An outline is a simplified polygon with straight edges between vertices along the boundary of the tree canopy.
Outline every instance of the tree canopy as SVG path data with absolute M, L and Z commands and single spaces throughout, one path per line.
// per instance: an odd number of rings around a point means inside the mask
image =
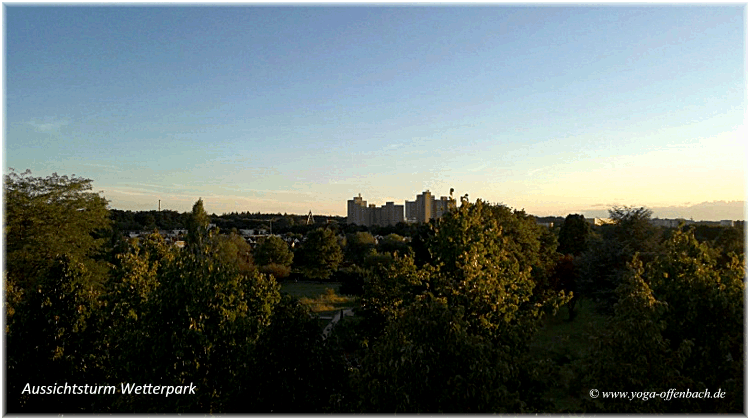
M 106 199 L 92 191 L 92 180 L 74 176 L 60 176 L 55 173 L 46 177 L 33 177 L 28 170 L 20 174 L 11 169 L 4 179 L 5 209 L 5 257 L 7 280 L 22 289 L 32 287 L 60 256 L 67 255 L 86 266 L 93 274 L 91 281 L 99 284 L 105 270 L 103 264 L 98 264 L 95 259 L 105 241 L 103 232 L 110 226 Z
M 335 234 L 331 229 L 317 228 L 306 235 L 303 247 L 302 269 L 307 278 L 321 280 L 329 278 L 343 260 L 343 253 Z

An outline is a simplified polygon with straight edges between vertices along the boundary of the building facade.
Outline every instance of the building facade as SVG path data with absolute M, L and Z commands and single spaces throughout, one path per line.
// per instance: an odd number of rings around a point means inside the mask
M 406 215 L 406 220 L 413 223 L 426 223 L 433 219 L 439 219 L 447 212 L 456 207 L 455 200 L 446 196 L 442 196 L 437 200 L 428 189 L 421 194 L 416 196 L 415 201 L 405 201 Z
M 347 223 L 368 226 L 383 226 L 394 225 L 404 221 L 404 205 L 397 205 L 393 202 L 387 202 L 384 206 L 378 207 L 374 204 L 368 204 L 362 199 L 361 194 L 347 201 Z
M 387 226 L 406 221 L 412 223 L 426 223 L 433 219 L 438 219 L 452 209 L 456 207 L 454 199 L 444 196 L 438 199 L 428 190 L 416 196 L 415 201 L 405 201 L 404 205 L 398 205 L 393 202 L 388 202 L 380 208 L 373 204 L 368 205 L 366 201 L 362 199 L 361 194 L 347 202 L 347 223 L 369 226 Z
M 360 194 L 352 199 L 347 201 L 347 223 L 351 224 L 366 225 L 367 219 L 367 202 L 362 199 L 361 194 Z

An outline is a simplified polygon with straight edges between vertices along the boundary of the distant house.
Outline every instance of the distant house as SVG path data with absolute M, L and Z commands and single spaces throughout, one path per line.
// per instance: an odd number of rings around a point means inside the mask
M 614 224 L 613 220 L 609 218 L 587 218 L 586 220 L 587 222 L 596 226 L 608 225 L 609 224 Z
M 650 220 L 650 223 L 655 226 L 659 227 L 672 228 L 676 228 L 679 226 L 680 220 L 678 219 L 662 219 L 656 218 Z

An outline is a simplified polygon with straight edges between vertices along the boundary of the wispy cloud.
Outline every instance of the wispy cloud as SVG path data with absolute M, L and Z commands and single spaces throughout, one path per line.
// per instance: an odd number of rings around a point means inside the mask
M 108 165 L 92 163 L 79 163 L 80 165 L 94 167 L 99 168 L 110 169 L 114 170 L 118 172 L 121 172 L 120 168 L 116 166 L 112 165 Z
M 51 133 L 56 132 L 62 127 L 70 124 L 70 120 L 66 118 L 50 117 L 46 117 L 41 120 L 33 120 L 25 122 L 36 130 L 34 131 L 45 133 Z
M 384 151 L 393 149 L 402 148 L 405 146 L 403 143 L 393 143 L 386 145 L 383 149 Z
M 532 170 L 527 173 L 527 176 L 532 176 L 538 173 L 539 172 L 550 169 L 551 167 L 549 166 L 547 167 L 537 168 Z
M 470 166 L 466 168 L 466 171 L 471 172 L 479 172 L 484 170 L 490 165 L 486 164 L 481 164 L 483 165 L 474 166 Z

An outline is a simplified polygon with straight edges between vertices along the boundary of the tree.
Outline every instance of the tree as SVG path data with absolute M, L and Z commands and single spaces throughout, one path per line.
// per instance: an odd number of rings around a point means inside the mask
M 235 232 L 227 234 L 214 235 L 211 239 L 213 252 L 214 256 L 226 264 L 237 268 L 240 273 L 244 275 L 251 275 L 256 269 L 253 263 L 253 252 L 251 247 L 245 240 L 245 239 Z
M 691 378 L 694 389 L 721 389 L 728 393 L 725 399 L 693 401 L 689 410 L 693 412 L 744 412 L 744 407 L 745 329 L 745 303 L 746 276 L 744 263 L 735 257 L 725 263 L 720 263 L 716 258 L 717 252 L 706 243 L 699 243 L 690 230 L 685 232 L 675 231 L 666 242 L 664 253 L 656 258 L 647 268 L 647 278 L 657 298 L 666 302 L 669 306 L 663 317 L 665 324 L 664 337 L 674 343 L 689 339 L 693 344 L 693 350 L 686 362 L 683 374 Z
M 397 257 L 388 264 L 377 264 L 369 267 L 362 275 L 364 277 L 363 294 L 361 301 L 361 314 L 367 321 L 365 328 L 370 339 L 377 339 L 382 333 L 389 322 L 399 317 L 404 309 L 415 301 L 416 297 L 425 291 L 430 278 L 435 273 L 431 266 L 417 268 L 411 255 Z
M 451 308 L 446 300 L 427 295 L 408 307 L 405 313 L 390 323 L 384 336 L 365 357 L 362 368 L 355 375 L 354 384 L 361 397 L 359 411 L 373 413 L 483 413 L 506 411 L 521 411 L 519 406 L 510 404 L 504 399 L 509 397 L 504 385 L 503 373 L 511 375 L 512 367 L 496 359 L 498 355 L 489 341 L 480 336 L 470 334 L 466 319 L 460 308 Z
M 58 257 L 65 254 L 86 266 L 93 287 L 101 284 L 106 274 L 106 266 L 95 260 L 104 242 L 104 232 L 110 225 L 106 200 L 97 193 L 92 192 L 91 180 L 78 177 L 59 176 L 55 173 L 47 177 L 32 177 L 29 170 L 19 174 L 12 170 L 4 178 L 5 210 L 5 259 L 7 280 L 21 290 L 31 288 L 44 277 Z
M 725 264 L 729 263 L 732 259 L 732 254 L 741 260 L 744 260 L 745 250 L 745 237 L 744 228 L 736 226 L 734 227 L 725 227 L 713 242 L 714 247 L 720 252 L 719 258 L 719 262 Z
M 289 274 L 294 255 L 285 241 L 278 237 L 274 236 L 269 236 L 262 240 L 256 248 L 253 255 L 256 263 L 260 268 L 261 272 L 269 274 L 273 274 L 275 278 L 280 279 L 287 277 Z
M 313 279 L 323 280 L 329 278 L 332 273 L 336 270 L 343 259 L 343 254 L 334 232 L 328 229 L 318 228 L 308 233 L 303 244 L 303 271 L 306 277 Z
M 588 249 L 577 262 L 580 268 L 580 277 L 577 284 L 582 295 L 589 297 L 597 304 L 597 309 L 606 314 L 611 314 L 614 306 L 618 299 L 615 291 L 627 272 L 627 265 L 637 253 L 642 262 L 647 263 L 654 259 L 662 250 L 660 230 L 650 223 L 651 211 L 644 208 L 616 207 L 609 211 L 614 224 L 601 226 L 601 236 L 592 238 Z
M 250 374 L 246 375 L 240 383 L 241 389 L 227 411 L 231 412 L 252 413 L 321 413 L 330 412 L 331 397 L 348 384 L 347 372 L 344 366 L 341 353 L 330 347 L 328 341 L 323 340 L 318 319 L 310 316 L 308 309 L 286 293 L 275 307 L 268 327 L 264 329 L 259 338 L 253 345 L 248 361 Z
M 550 367 L 529 358 L 528 344 L 545 309 L 553 310 L 568 299 L 562 293 L 533 297 L 535 268 L 540 268 L 539 276 L 545 275 L 547 262 L 554 254 L 554 249 L 533 220 L 521 212 L 479 201 L 473 204 L 464 199 L 460 208 L 445 215 L 430 227 L 425 243 L 433 262 L 417 266 L 410 255 L 399 257 L 366 280 L 361 310 L 369 324 L 371 347 L 363 361 L 362 376 L 355 380 L 363 399 L 361 410 L 412 412 L 519 412 L 544 411 L 547 407 L 542 400 L 543 385 Z M 378 334 L 379 326 L 384 324 L 383 333 Z M 452 390 L 450 397 L 442 390 Z
M 409 245 L 405 241 L 403 237 L 395 233 L 391 233 L 384 237 L 383 240 L 378 243 L 378 251 L 381 252 L 392 253 L 396 252 L 403 255 L 409 251 Z
M 654 254 L 660 250 L 660 233 L 658 228 L 651 224 L 652 211 L 646 208 L 622 207 L 616 206 L 609 210 L 610 219 L 612 219 L 616 228 L 612 232 L 616 241 L 626 248 L 626 255 L 632 256 L 637 252 L 648 259 L 654 256 Z
M 86 265 L 63 253 L 50 263 L 48 275 L 38 278 L 35 288 L 26 290 L 25 299 L 14 308 L 14 316 L 9 319 L 6 340 L 7 357 L 6 386 L 7 408 L 9 412 L 77 412 L 86 411 L 92 402 L 92 397 L 72 398 L 61 398 L 55 395 L 32 395 L 22 392 L 26 384 L 38 385 L 51 385 L 50 378 L 60 384 L 96 384 L 100 378 L 100 358 L 95 351 L 95 340 L 98 335 L 91 325 L 98 307 L 97 294 L 88 287 L 91 281 Z
M 165 265 L 160 277 L 160 284 L 151 296 L 149 312 L 143 319 L 144 335 L 150 338 L 139 351 L 148 356 L 147 363 L 131 373 L 131 377 L 147 382 L 155 377 L 173 385 L 194 385 L 201 391 L 194 395 L 180 395 L 167 399 L 162 396 L 132 400 L 133 396 L 124 397 L 123 405 L 150 412 L 224 412 L 239 395 L 243 378 L 251 374 L 248 362 L 252 345 L 270 324 L 273 310 L 280 298 L 278 283 L 257 272 L 249 276 L 240 275 L 236 269 L 218 261 L 188 252 L 180 252 L 174 260 Z
M 619 299 L 614 308 L 614 315 L 603 330 L 597 332 L 594 338 L 595 349 L 584 364 L 581 382 L 586 391 L 590 389 L 615 389 L 626 392 L 660 392 L 670 389 L 685 390 L 691 386 L 681 373 L 693 346 L 690 340 L 678 340 L 671 342 L 663 336 L 666 325 L 663 316 L 668 307 L 667 303 L 656 299 L 647 283 L 643 278 L 644 270 L 641 262 L 634 258 L 624 279 L 617 288 Z M 634 400 L 588 400 L 589 410 L 613 413 L 659 413 L 669 412 L 669 404 L 665 399 L 655 398 L 651 401 L 647 397 Z M 679 404 L 686 404 L 683 399 Z
M 375 249 L 377 241 L 370 232 L 354 232 L 346 235 L 345 258 L 348 261 L 361 266 L 365 257 Z
M 202 249 L 204 242 L 209 238 L 209 229 L 210 219 L 204 208 L 202 199 L 199 198 L 192 208 L 192 213 L 188 216 L 187 225 L 188 235 L 186 239 L 187 245 L 191 248 L 198 249 Z
M 440 268 L 441 276 L 431 281 L 431 291 L 438 297 L 447 297 L 452 305 L 463 306 L 472 326 L 496 337 L 500 340 L 519 340 L 524 343 L 533 331 L 528 325 L 518 329 L 519 325 L 541 316 L 541 307 L 563 303 L 560 293 L 534 296 L 535 276 L 542 282 L 552 268 L 547 265 L 554 262 L 554 247 L 544 246 L 541 239 L 544 234 L 534 220 L 521 211 L 513 211 L 504 206 L 491 206 L 478 199 L 474 205 L 465 200 L 460 208 L 443 216 L 434 228 L 435 233 L 429 242 L 429 249 L 435 263 Z M 516 335 L 521 332 L 524 338 Z
M 587 240 L 590 233 L 590 228 L 583 215 L 575 214 L 569 214 L 565 219 L 559 233 L 559 243 L 558 252 L 562 254 L 570 254 L 574 256 L 580 256 L 587 248 Z
M 551 274 L 549 281 L 549 289 L 556 291 L 561 291 L 572 292 L 572 296 L 567 305 L 569 317 L 571 321 L 576 317 L 577 313 L 575 307 L 579 297 L 578 289 L 576 283 L 577 277 L 577 270 L 574 261 L 573 255 L 567 254 L 560 257 Z
M 628 272 L 616 291 L 619 298 L 607 327 L 595 336 L 596 349 L 582 368 L 587 374 L 582 383 L 582 390 L 605 386 L 630 391 L 698 390 L 722 391 L 726 393 L 724 398 L 658 400 L 638 403 L 610 400 L 604 405 L 591 402 L 595 410 L 611 412 L 704 413 L 744 413 L 744 364 L 746 359 L 744 326 L 745 268 L 737 258 L 725 265 L 718 264 L 708 244 L 698 242 L 691 231 L 676 230 L 666 241 L 664 251 L 644 268 L 637 256 L 628 267 Z

